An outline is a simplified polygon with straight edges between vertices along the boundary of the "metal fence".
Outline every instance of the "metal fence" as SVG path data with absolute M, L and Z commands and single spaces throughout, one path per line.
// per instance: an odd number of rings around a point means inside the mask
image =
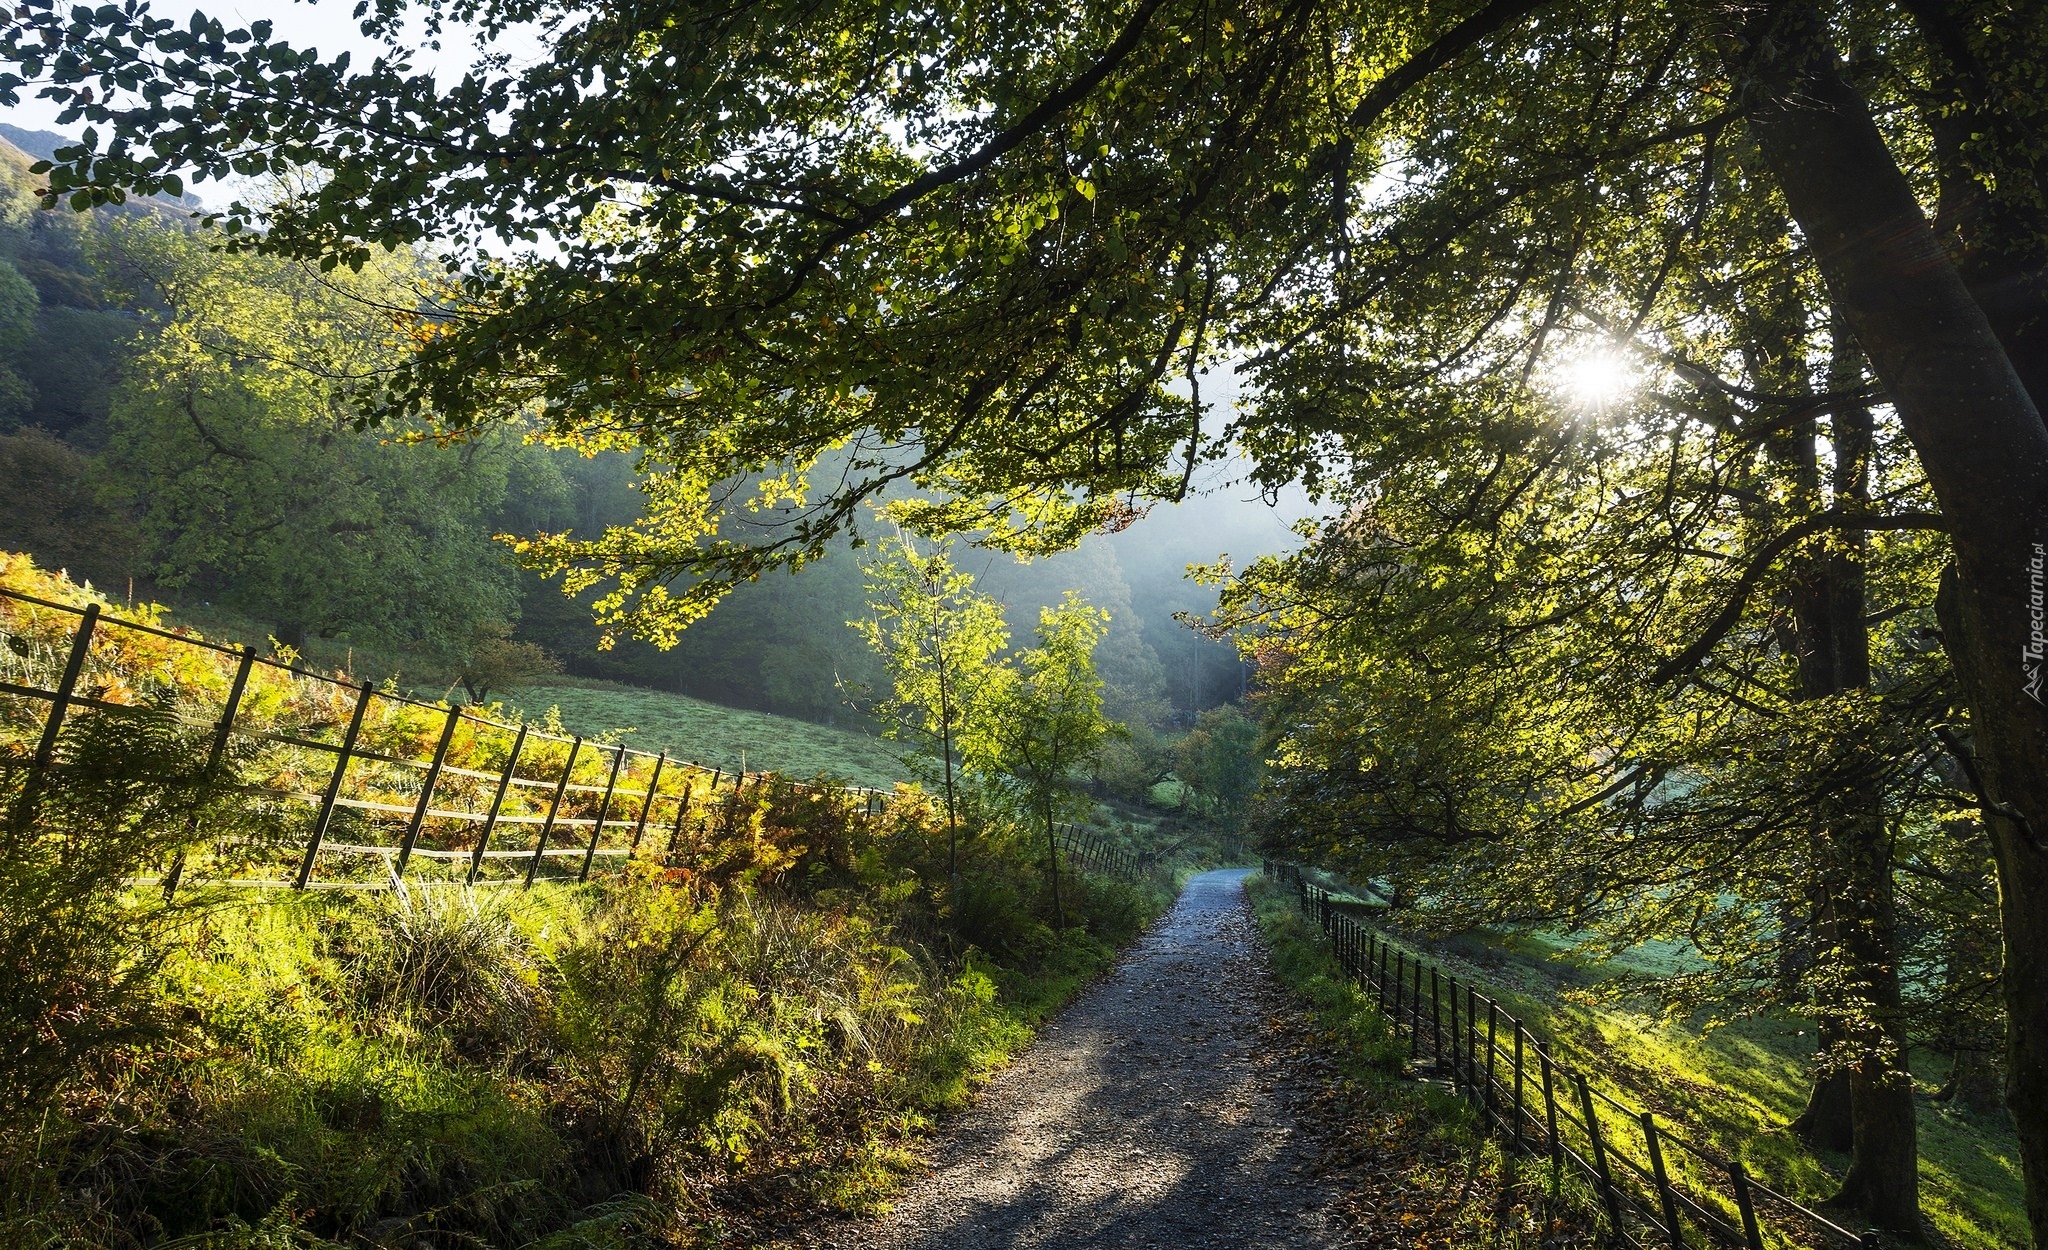
M 1559 1059 L 1550 1040 L 1539 1037 L 1470 980 L 1461 981 L 1389 941 L 1306 877 L 1298 865 L 1266 860 L 1264 872 L 1294 889 L 1302 912 L 1324 931 L 1344 971 L 1373 995 L 1379 1012 L 1408 1043 L 1411 1058 L 1466 1096 L 1489 1127 L 1517 1153 L 1547 1159 L 1556 1175 L 1575 1174 L 1591 1188 L 1603 1208 L 1612 1243 L 1630 1247 L 1730 1247 L 1753 1250 L 1782 1246 L 1821 1246 L 1879 1250 L 1877 1232 L 1852 1232 L 1754 1177 L 1741 1162 L 1683 1138 L 1649 1111 L 1627 1105 L 1593 1086 L 1583 1067 Z
M 224 884 L 295 888 L 383 888 L 414 877 L 479 885 L 587 878 L 598 863 L 622 862 L 646 850 L 670 859 L 743 800 L 833 799 L 875 816 L 886 796 L 869 788 L 810 785 L 773 774 L 742 774 L 525 723 L 507 724 L 468 707 L 425 702 L 389 689 L 322 675 L 269 656 L 102 611 L 0 589 L 0 752 L 39 773 L 61 765 L 66 720 L 82 712 L 118 715 L 161 706 L 207 736 L 207 768 L 270 818 L 280 837 L 200 847 L 139 884 L 160 883 L 167 896 L 196 874 Z

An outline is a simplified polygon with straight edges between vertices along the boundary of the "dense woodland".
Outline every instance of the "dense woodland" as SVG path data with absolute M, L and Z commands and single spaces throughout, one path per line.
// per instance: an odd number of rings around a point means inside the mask
M 842 542 L 801 580 L 772 575 L 747 587 L 667 648 L 629 639 L 602 651 L 587 594 L 578 602 L 515 563 L 494 535 L 593 534 L 633 523 L 647 508 L 631 454 L 547 448 L 508 430 L 454 447 L 436 447 L 398 426 L 361 430 L 342 390 L 389 368 L 403 350 L 375 308 L 416 275 L 392 271 L 308 277 L 292 265 L 216 254 L 192 229 L 190 206 L 159 199 L 84 216 L 37 211 L 29 165 L 65 142 L 55 134 L 8 129 L 0 163 L 7 209 L 0 223 L 0 360 L 9 371 L 0 404 L 0 472 L 12 504 L 0 518 L 0 549 L 23 551 L 113 591 L 235 614 L 234 624 L 299 649 L 362 648 L 366 669 L 381 661 L 416 681 L 447 680 L 498 627 L 545 650 L 569 672 L 831 723 L 869 728 L 885 675 L 848 626 L 866 614 L 862 552 Z M 1003 556 L 975 563 L 983 587 L 1009 604 L 1013 628 L 1027 634 L 1039 608 L 1076 589 L 1113 615 L 1101 659 L 1116 714 L 1145 730 L 1185 728 L 1197 714 L 1243 695 L 1244 670 L 1227 648 L 1181 625 L 1175 613 L 1207 614 L 1216 596 L 1185 579 L 1188 564 L 1272 549 L 1289 538 L 1266 507 L 1225 497 L 1186 516 L 1088 540 L 1076 552 L 1025 563 Z M 774 529 L 773 511 L 733 522 L 735 533 Z M 887 521 L 869 518 L 863 541 L 889 533 Z
M 203 510 L 316 500 L 292 553 L 326 562 L 397 603 L 378 640 L 454 654 L 494 621 L 592 669 L 824 717 L 867 710 L 935 734 L 952 806 L 953 719 L 889 700 L 857 641 L 830 626 L 858 596 L 851 548 L 894 536 L 974 540 L 984 584 L 1038 614 L 1033 665 L 1095 629 L 1057 593 L 1073 586 L 1109 612 L 1098 649 L 1106 706 L 1142 731 L 1256 687 L 1258 727 L 1214 712 L 1188 736 L 1274 765 L 1255 810 L 1267 848 L 1344 871 L 1417 935 L 1517 933 L 1633 971 L 1574 994 L 1659 1007 L 1710 1031 L 1756 1017 L 1793 1021 L 1804 1111 L 1777 1128 L 1827 1166 L 1824 1199 L 1847 1220 L 1964 1245 L 1993 1235 L 1947 1193 L 1937 1206 L 1931 1116 L 1978 1117 L 1999 1193 L 2024 1191 L 2025 1214 L 1983 1215 L 2048 1245 L 2048 8 L 1999 1 L 1557 5 L 1514 0 L 1448 7 L 1373 0 L 1137 0 L 1071 8 L 678 2 L 590 11 L 499 2 L 367 6 L 361 55 L 321 54 L 277 26 L 28 4 L 0 42 L 16 93 L 39 92 L 91 128 L 21 184 L 103 224 L 40 225 L 21 203 L 17 353 L 30 353 L 64 305 L 53 272 L 106 305 L 71 314 L 145 365 L 80 392 L 107 396 L 104 416 L 60 423 L 20 354 L 9 392 L 60 437 L 14 435 L 11 456 L 42 458 L 108 501 L 94 550 L 133 550 L 165 585 L 234 586 L 243 608 L 290 635 L 343 632 L 287 558 L 234 567 L 189 539 Z M 577 602 L 467 560 L 421 593 L 454 592 L 470 614 L 407 621 L 421 600 L 377 562 L 361 491 L 390 492 L 378 516 L 469 540 L 503 528 L 523 573 L 561 581 Z M 1302 546 L 1261 559 L 1195 524 L 1171 525 L 1204 473 L 1247 464 L 1271 493 L 1301 487 L 1323 508 Z M 324 398 L 377 414 L 368 432 L 332 420 L 268 462 L 222 424 L 270 408 L 318 427 Z M 1255 668 L 1218 663 L 1166 611 L 1198 604 L 1164 570 L 1239 548 L 1205 572 L 1222 615 L 1209 625 Z M 146 196 L 220 189 L 202 223 L 220 249 L 154 223 Z M 290 473 L 326 461 L 349 467 L 300 490 Z M 294 326 L 330 320 L 338 338 L 293 342 Z

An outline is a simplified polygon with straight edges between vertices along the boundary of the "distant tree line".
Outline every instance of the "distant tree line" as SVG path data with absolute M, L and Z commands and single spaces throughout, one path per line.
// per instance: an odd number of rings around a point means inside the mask
M 101 585 L 236 614 L 285 645 L 362 647 L 420 677 L 465 681 L 475 694 L 561 669 L 827 722 L 862 722 L 865 694 L 884 680 L 873 655 L 845 625 L 865 607 L 860 554 L 843 543 L 796 578 L 771 576 L 745 586 L 666 649 L 627 637 L 606 649 L 587 594 L 573 600 L 511 560 L 494 535 L 597 534 L 634 523 L 648 508 L 634 455 L 543 446 L 516 424 L 452 443 L 423 423 L 369 426 L 359 396 L 409 349 L 392 309 L 412 309 L 432 286 L 427 270 L 399 252 L 359 271 L 314 269 L 283 259 L 224 253 L 192 229 L 187 206 L 158 197 L 84 215 L 38 210 L 27 165 L 63 140 L 9 129 L 31 152 L 0 145 L 0 486 L 11 501 L 0 521 L 0 543 Z M 1229 650 L 1180 627 L 1171 614 L 1214 603 L 1180 577 L 1185 563 L 1216 554 L 1199 544 L 1152 543 L 1135 535 L 1093 538 L 1074 554 L 1023 564 L 999 555 L 976 566 L 1019 625 L 1072 588 L 1111 613 L 1099 660 L 1115 715 L 1149 732 L 1241 694 L 1240 666 Z M 727 522 L 734 537 L 775 531 L 777 509 Z

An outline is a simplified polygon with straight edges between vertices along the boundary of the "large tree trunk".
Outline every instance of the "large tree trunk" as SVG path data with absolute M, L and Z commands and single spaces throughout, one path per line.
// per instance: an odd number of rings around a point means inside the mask
M 1822 1056 L 1807 1107 L 1792 1128 L 1813 1145 L 1850 1152 L 1851 1166 L 1833 1203 L 1862 1210 L 1887 1228 L 1918 1228 L 1917 1126 L 1898 1015 L 1897 937 L 1881 786 L 1871 780 L 1879 770 L 1860 766 L 1866 743 L 1846 740 L 1833 753 L 1847 778 L 1839 792 L 1822 792 L 1810 847 L 1808 897 L 1813 922 L 1804 938 L 1817 960 L 1811 970 Z M 1870 676 L 1862 533 L 1846 541 L 1804 550 L 1792 566 L 1789 593 L 1799 700 L 1827 699 L 1866 686 Z M 1868 410 L 1843 405 L 1830 417 L 1836 463 L 1824 491 L 1817 450 L 1818 428 L 1812 419 L 1789 426 L 1771 439 L 1766 448 L 1783 475 L 1798 517 L 1831 507 L 1846 513 L 1868 512 L 1868 466 L 1872 426 Z M 1798 316 L 1778 316 L 1781 341 L 1775 354 L 1792 366 L 1783 376 L 1765 378 L 1776 391 L 1803 390 L 1806 367 L 1790 346 L 1807 338 L 1803 308 Z M 1846 394 L 1862 381 L 1862 363 L 1838 321 L 1828 390 Z
M 1840 77 L 1836 52 L 1817 13 L 1803 4 L 1778 7 L 1752 35 L 1753 131 L 1838 305 L 1884 383 L 1946 516 L 1956 559 L 1943 613 L 1944 640 L 1969 705 L 1999 866 L 2008 1014 L 2009 1101 L 2018 1129 L 2030 1220 L 2036 1245 L 2048 1245 L 2048 933 L 2048 858 L 2036 841 L 2036 830 L 2048 830 L 2048 715 L 2039 681 L 2043 647 L 2044 513 L 2048 513 L 2048 429 L 1991 326 L 1938 241 L 1859 95 Z
M 1832 901 L 1841 979 L 1837 1002 L 1850 1060 L 1846 1066 L 1853 1141 L 1850 1167 L 1830 1204 L 1861 1210 L 1880 1228 L 1917 1233 L 1919 1229 L 1917 1129 L 1913 1085 L 1906 1063 L 1890 852 L 1881 808 L 1874 804 L 1837 814 L 1829 829 L 1838 886 Z

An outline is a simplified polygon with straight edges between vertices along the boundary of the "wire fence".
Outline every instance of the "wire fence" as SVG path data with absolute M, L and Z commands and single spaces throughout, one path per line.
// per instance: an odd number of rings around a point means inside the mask
M 1879 1233 L 1850 1231 L 1753 1176 L 1741 1163 L 1673 1132 L 1650 1111 L 1627 1105 L 1595 1087 L 1584 1065 L 1559 1059 L 1551 1039 L 1541 1038 L 1468 979 L 1464 982 L 1388 940 L 1304 874 L 1299 865 L 1267 860 L 1265 875 L 1292 888 L 1303 913 L 1323 930 L 1344 972 L 1373 995 L 1377 1009 L 1409 1046 L 1411 1059 L 1464 1095 L 1492 1131 L 1519 1154 L 1547 1159 L 1556 1177 L 1573 1174 L 1591 1189 L 1601 1205 L 1612 1244 L 1630 1247 L 1731 1247 L 1747 1250 L 1800 1246 L 1880 1250 Z
M 638 857 L 688 864 L 694 849 L 758 811 L 801 819 L 807 807 L 829 804 L 845 818 L 872 820 L 883 813 L 892 793 L 867 787 L 806 783 L 773 772 L 741 773 L 532 724 L 499 721 L 472 707 L 425 702 L 394 690 L 313 672 L 286 661 L 153 623 L 111 616 L 98 603 L 79 606 L 0 589 L 0 759 L 40 774 L 63 767 L 64 726 L 81 714 L 117 715 L 166 710 L 207 742 L 206 769 L 217 784 L 237 790 L 280 836 L 197 842 L 155 876 L 131 884 L 161 886 L 167 899 L 186 882 L 292 889 L 384 889 L 407 881 L 528 886 L 542 880 L 580 880 Z M 1133 871 L 1129 856 L 1076 829 L 1068 836 L 1076 866 L 1114 876 Z

